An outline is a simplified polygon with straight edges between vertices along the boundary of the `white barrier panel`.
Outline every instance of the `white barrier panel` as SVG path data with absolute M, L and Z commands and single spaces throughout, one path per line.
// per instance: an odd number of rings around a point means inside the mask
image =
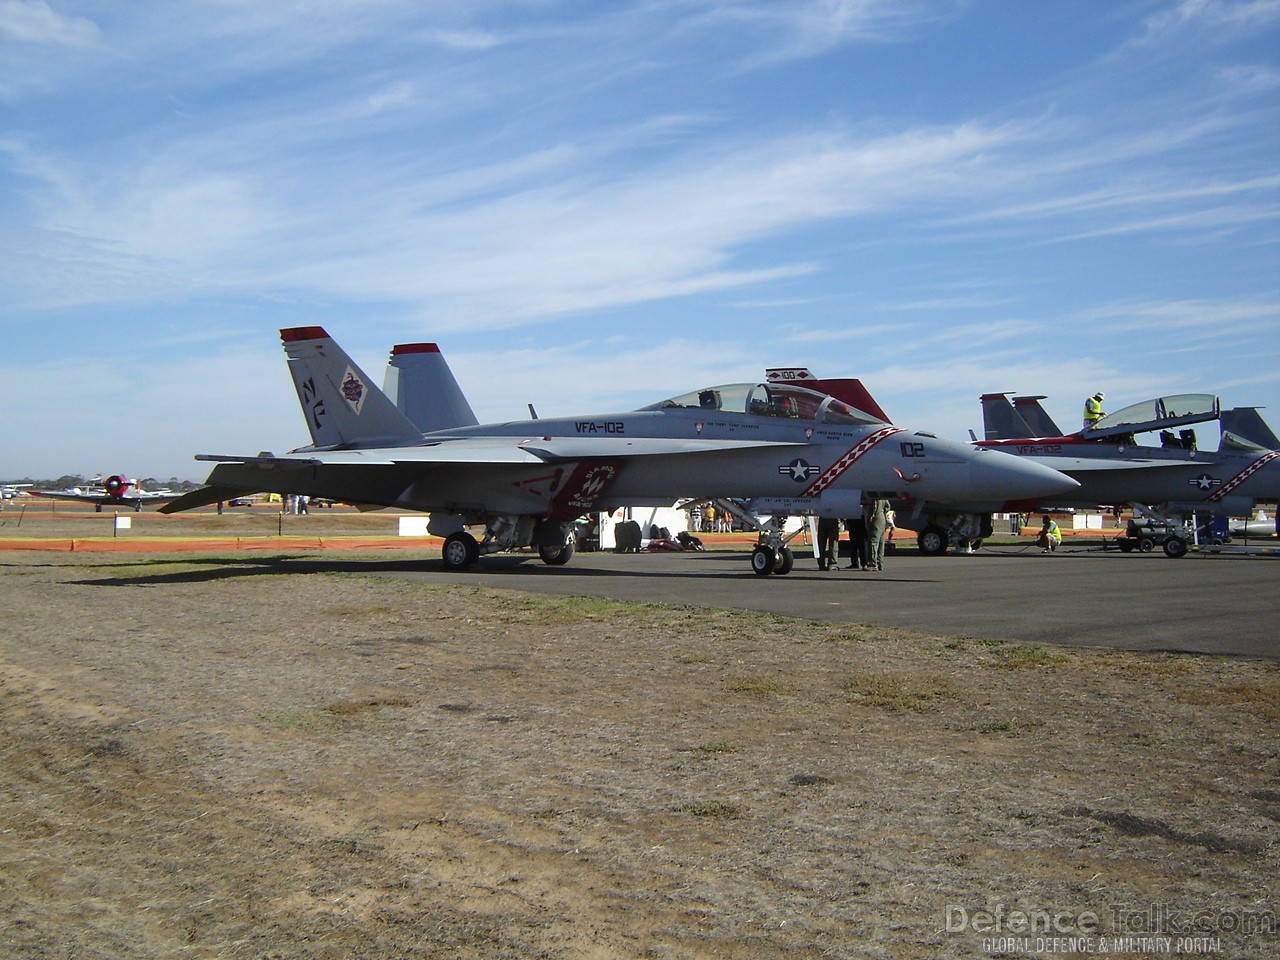
M 1102 515 L 1089 515 L 1076 513 L 1073 517 L 1073 529 L 1081 529 L 1102 530 L 1103 520 Z
M 398 518 L 398 536 L 405 537 L 428 537 L 429 516 L 405 516 Z
M 131 528 L 132 517 L 126 516 L 114 516 L 114 528 L 117 530 L 126 530 Z

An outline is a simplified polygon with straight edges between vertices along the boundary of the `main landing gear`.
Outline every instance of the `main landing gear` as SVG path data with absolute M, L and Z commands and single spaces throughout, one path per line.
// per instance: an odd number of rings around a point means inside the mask
M 536 546 L 541 560 L 548 565 L 559 566 L 568 563 L 576 550 L 572 524 L 526 517 L 499 517 L 491 520 L 486 528 L 484 539 L 480 542 L 467 530 L 458 530 L 447 535 L 442 548 L 442 561 L 446 571 L 461 571 L 475 564 L 482 555 L 528 546 Z

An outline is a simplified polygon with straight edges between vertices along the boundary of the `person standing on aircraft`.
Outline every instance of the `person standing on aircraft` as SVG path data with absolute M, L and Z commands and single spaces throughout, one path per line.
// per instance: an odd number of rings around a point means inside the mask
M 1105 398 L 1104 392 L 1100 390 L 1092 396 L 1086 399 L 1084 405 L 1083 429 L 1088 429 L 1104 416 L 1103 405 Z
M 1042 552 L 1047 553 L 1054 552 L 1062 540 L 1061 532 L 1056 522 L 1052 520 L 1050 516 L 1044 515 L 1041 529 L 1036 543 L 1042 548 Z
M 817 525 L 818 566 L 820 570 L 834 570 L 838 569 L 839 520 L 835 518 L 818 517 Z
M 869 547 L 869 559 L 870 569 L 878 571 L 883 570 L 883 558 L 885 537 L 888 527 L 889 502 L 885 499 L 874 499 L 870 503 L 866 512 L 867 518 L 866 522 Z

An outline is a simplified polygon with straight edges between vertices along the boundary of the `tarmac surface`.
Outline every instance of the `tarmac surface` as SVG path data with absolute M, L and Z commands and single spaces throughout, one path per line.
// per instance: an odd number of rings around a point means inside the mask
M 975 555 L 923 557 L 910 545 L 887 555 L 884 572 L 819 571 L 806 546 L 798 548 L 795 568 L 789 575 L 758 577 L 750 569 L 751 537 L 739 534 L 735 543 L 707 534 L 708 552 L 618 554 L 611 552 L 577 552 L 566 567 L 547 567 L 531 552 L 486 556 L 470 570 L 452 574 L 441 569 L 439 540 L 395 537 L 396 515 L 360 514 L 345 509 L 318 511 L 311 517 L 282 517 L 276 509 L 245 510 L 218 517 L 212 510 L 172 517 L 145 512 L 134 516 L 133 528 L 118 539 L 111 538 L 112 517 L 79 504 L 59 504 L 56 509 L 6 510 L 0 517 L 0 549 L 136 552 L 162 550 L 216 554 L 232 551 L 265 556 L 236 562 L 273 565 L 283 570 L 338 569 L 431 582 L 463 583 L 557 595 L 589 595 L 635 601 L 759 611 L 828 622 L 848 622 L 983 639 L 1258 657 L 1280 660 L 1280 545 L 1273 537 L 1260 541 L 1253 556 L 1228 546 L 1221 554 L 1193 553 L 1180 559 L 1102 549 L 1106 538 L 1069 535 L 1057 553 L 1043 556 L 1030 540 L 989 543 Z M 345 551 L 342 557 L 323 556 L 330 550 Z
M 588 595 L 635 601 L 750 610 L 830 622 L 848 622 L 986 639 L 1259 657 L 1280 660 L 1280 638 L 1275 627 L 1280 616 L 1280 557 L 1198 554 L 1172 560 L 1161 554 L 1125 554 L 1069 544 L 1053 555 L 1044 555 L 1032 546 L 993 547 L 973 555 L 924 557 L 909 549 L 887 557 L 884 572 L 819 571 L 811 558 L 798 558 L 790 575 L 761 577 L 750 571 L 750 550 L 676 553 L 577 553 L 565 567 L 549 567 L 528 554 L 484 557 L 471 572 L 447 573 L 431 562 L 432 569 L 412 569 L 404 561 L 375 565 L 369 572 L 433 582 L 467 583 L 556 595 Z

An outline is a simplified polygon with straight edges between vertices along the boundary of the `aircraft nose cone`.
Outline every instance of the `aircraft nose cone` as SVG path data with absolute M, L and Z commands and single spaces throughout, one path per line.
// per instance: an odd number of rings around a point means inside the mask
M 1076 480 L 1047 466 L 998 451 L 985 451 L 979 466 L 979 476 L 990 482 L 992 492 L 1009 500 L 1028 500 L 1065 495 L 1077 489 L 1080 485 Z

